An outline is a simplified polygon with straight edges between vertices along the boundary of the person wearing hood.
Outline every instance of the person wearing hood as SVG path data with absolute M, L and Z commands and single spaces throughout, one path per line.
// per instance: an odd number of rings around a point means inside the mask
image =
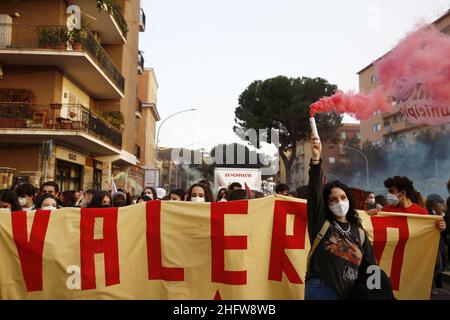
M 358 288 L 358 284 L 366 272 L 366 268 L 377 264 L 370 241 L 368 240 L 355 207 L 354 201 L 350 189 L 344 184 L 338 181 L 330 182 L 323 186 L 324 176 L 321 155 L 322 147 L 319 138 L 313 138 L 311 142 L 312 157 L 310 162 L 308 192 L 307 197 L 307 208 L 308 230 L 311 244 L 311 248 L 308 258 L 305 291 L 305 300 L 330 300 L 351 299 Z

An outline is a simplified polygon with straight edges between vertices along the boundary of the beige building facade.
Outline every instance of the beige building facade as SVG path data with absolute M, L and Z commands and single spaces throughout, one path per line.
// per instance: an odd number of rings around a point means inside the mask
M 63 190 L 109 189 L 112 177 L 117 177 L 116 185 L 136 194 L 143 189 L 144 171 L 140 158 L 138 137 L 143 114 L 138 97 L 140 90 L 149 90 L 139 86 L 139 77 L 144 74 L 143 57 L 139 50 L 139 33 L 145 31 L 145 17 L 140 0 L 93 1 L 89 0 L 23 0 L 18 2 L 0 1 L 0 167 L 14 170 L 15 181 L 27 181 L 37 186 L 47 180 L 55 180 Z

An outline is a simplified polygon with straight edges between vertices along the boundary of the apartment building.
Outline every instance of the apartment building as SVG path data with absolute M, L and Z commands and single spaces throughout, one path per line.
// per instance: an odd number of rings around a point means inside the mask
M 450 125 L 437 126 L 432 128 L 425 126 L 419 126 L 412 123 L 403 117 L 399 110 L 399 106 L 393 106 L 393 112 L 383 113 L 377 111 L 367 120 L 361 122 L 361 144 L 368 142 L 378 146 L 385 145 L 389 145 L 401 140 L 405 142 L 409 141 L 413 141 L 416 135 L 423 130 L 430 129 L 437 131 L 450 131 Z M 359 91 L 362 93 L 368 93 L 378 85 L 373 64 L 370 64 L 357 73 L 359 77 Z M 450 10 L 432 23 L 436 28 L 442 32 L 450 35 Z
M 0 166 L 9 180 L 13 171 L 15 181 L 27 181 L 37 186 L 46 180 L 56 180 L 62 190 L 95 189 L 109 189 L 112 177 L 117 176 L 116 184 L 138 194 L 143 186 L 145 159 L 144 151 L 147 141 L 138 139 L 147 112 L 145 108 L 147 87 L 139 85 L 139 78 L 145 74 L 143 57 L 139 50 L 139 33 L 146 30 L 146 17 L 140 6 L 141 0 L 24 0 L 18 1 L 2 0 L 0 5 Z M 138 97 L 143 90 L 144 102 Z

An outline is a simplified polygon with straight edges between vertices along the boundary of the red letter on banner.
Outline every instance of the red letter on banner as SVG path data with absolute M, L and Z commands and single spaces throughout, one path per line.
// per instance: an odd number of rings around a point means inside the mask
M 302 284 L 303 282 L 286 254 L 285 249 L 305 249 L 305 238 L 307 222 L 306 209 L 306 204 L 288 201 L 280 201 L 275 201 L 273 227 L 270 259 L 269 272 L 269 280 L 280 281 L 282 280 L 282 274 L 284 271 L 290 283 Z M 293 235 L 286 235 L 287 214 L 294 214 L 294 226 Z
M 248 208 L 248 201 L 237 201 L 235 202 L 229 202 L 211 203 L 211 238 L 212 260 L 212 282 L 236 285 L 243 285 L 247 284 L 247 276 L 246 271 L 225 271 L 225 250 L 243 250 L 247 249 L 247 236 L 224 236 L 224 214 L 247 214 Z
M 50 215 L 50 211 L 43 211 L 39 210 L 35 213 L 30 235 L 30 240 L 28 240 L 27 223 L 27 214 L 23 211 L 11 213 L 12 228 L 13 236 L 17 249 L 19 258 L 26 287 L 28 292 L 39 291 L 43 291 L 43 256 L 44 242 L 48 226 Z
M 148 273 L 149 280 L 157 280 L 159 279 L 169 281 L 184 281 L 184 268 L 170 268 L 162 266 L 161 237 L 161 201 L 148 201 L 146 204 L 146 210 L 147 230 L 146 229 L 147 238 Z
M 81 276 L 82 282 L 81 286 L 82 290 L 96 289 L 95 267 L 94 256 L 97 253 L 104 253 L 105 282 L 106 286 L 116 285 L 120 283 L 117 228 L 118 212 L 117 208 L 100 209 L 88 208 L 81 209 L 80 228 L 80 243 L 81 265 Z M 95 218 L 103 218 L 103 239 L 94 239 L 94 230 Z
M 393 290 L 399 290 L 400 284 L 400 278 L 403 261 L 406 242 L 408 241 L 409 235 L 409 231 L 407 217 L 396 216 L 388 217 L 376 217 L 370 217 L 373 225 L 373 236 L 374 234 L 373 248 L 375 257 L 379 264 L 383 252 L 387 243 L 387 228 L 397 228 L 399 231 L 399 239 L 394 251 L 390 277 Z

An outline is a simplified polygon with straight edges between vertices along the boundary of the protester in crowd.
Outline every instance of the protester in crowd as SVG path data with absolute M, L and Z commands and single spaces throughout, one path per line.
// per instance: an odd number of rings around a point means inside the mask
M 205 179 L 201 180 L 198 183 L 205 186 L 211 190 L 212 190 L 211 182 L 209 180 Z
M 312 300 L 320 299 L 334 300 L 350 298 L 358 287 L 356 282 L 359 275 L 364 275 L 366 266 L 377 264 L 370 242 L 366 237 L 359 218 L 354 206 L 354 202 L 349 187 L 338 181 L 331 182 L 323 186 L 323 177 L 321 153 L 322 147 L 319 139 L 313 138 L 311 143 L 312 155 L 309 173 L 308 198 L 307 214 L 308 220 L 308 230 L 312 247 L 309 260 L 306 277 L 305 299 Z
M 56 210 L 60 208 L 56 199 L 55 196 L 49 193 L 42 193 L 36 200 L 36 209 L 39 210 L 48 210 L 52 211 Z
M 446 265 L 445 252 L 445 242 L 444 237 L 447 233 L 442 232 L 440 237 L 438 251 L 434 273 L 434 277 L 433 288 L 443 288 L 442 279 L 442 273 L 444 270 Z M 427 197 L 426 204 L 426 208 L 430 215 L 445 216 L 445 202 L 439 195 L 433 194 Z M 433 289 L 432 294 L 437 294 L 436 290 Z
M 97 191 L 95 192 L 89 205 L 88 204 L 88 208 L 108 208 L 112 207 L 112 201 L 110 193 L 106 191 L 102 190 L 103 191 Z
M 308 190 L 308 186 L 301 186 L 296 189 L 296 197 L 302 199 L 307 199 Z
M 175 189 L 171 190 L 168 196 L 170 201 L 185 201 L 186 195 L 186 191 L 183 189 Z
M 18 196 L 18 200 L 21 207 L 23 211 L 29 211 L 34 210 L 34 201 L 36 193 L 36 188 L 32 185 L 28 183 L 23 183 L 17 187 L 16 192 Z
M 141 197 L 139 197 L 136 201 L 136 203 L 138 203 L 150 201 L 152 200 L 152 198 L 146 195 L 145 195 Z
M 61 207 L 63 204 L 59 198 L 59 187 L 57 183 L 53 181 L 47 181 L 41 185 L 40 192 L 40 194 L 48 193 L 54 196 L 58 204 L 58 207 Z
M 223 187 L 219 189 L 216 199 L 216 202 L 218 202 L 225 197 L 226 193 L 228 190 L 228 188 L 227 187 Z
M 237 190 L 230 191 L 230 193 L 227 199 L 227 201 L 234 201 L 239 200 L 248 199 L 248 194 L 246 190 L 242 189 L 235 189 Z
M 76 207 L 76 202 L 77 202 L 73 192 L 71 191 L 65 191 L 60 193 L 60 199 L 62 203 L 62 207 Z
M 113 194 L 112 195 L 112 206 L 115 207 L 125 207 L 127 204 L 127 197 L 125 193 L 121 191 L 118 191 Z
M 196 183 L 191 186 L 187 192 L 186 201 L 197 202 L 212 202 L 214 201 L 211 190 L 205 185 L 203 184 Z
M 286 184 L 280 183 L 282 184 L 278 184 L 275 189 L 275 193 L 281 195 L 288 196 L 290 193 L 289 188 Z
M 88 207 L 88 206 L 91 201 L 94 194 L 94 190 L 90 189 L 89 189 L 85 191 L 86 192 L 81 191 L 78 193 L 78 197 L 76 202 L 74 206 L 84 208 Z
M 156 200 L 158 198 L 156 190 L 152 187 L 146 187 L 142 193 L 141 192 L 141 197 L 142 197 L 146 196 L 151 198 L 151 200 Z
M 421 195 L 414 189 L 413 182 L 406 177 L 395 176 L 384 181 L 384 185 L 388 190 L 387 198 L 388 205 L 383 207 L 382 211 L 389 212 L 420 214 L 429 215 L 428 211 L 423 207 L 419 206 L 416 202 L 420 202 Z M 436 221 L 436 226 L 442 233 L 446 228 L 446 224 L 443 218 Z
M 385 206 L 388 204 L 386 199 L 384 195 L 378 195 L 375 197 L 376 205 L 377 209 L 380 210 Z
M 228 190 L 231 191 L 239 189 L 242 189 L 242 185 L 238 182 L 234 182 L 232 183 L 228 186 Z
M 365 194 L 366 197 L 365 202 L 365 210 L 369 210 L 376 209 L 376 198 L 375 200 L 376 195 L 372 192 L 371 191 L 367 191 Z
M 264 198 L 264 194 L 262 192 L 258 191 L 256 191 L 254 195 L 254 197 L 255 199 Z
M 0 190 L 0 209 L 10 209 L 12 213 L 13 212 L 18 211 L 22 211 L 22 208 L 19 202 L 17 194 L 14 190 L 10 189 L 3 189 L 5 190 Z

